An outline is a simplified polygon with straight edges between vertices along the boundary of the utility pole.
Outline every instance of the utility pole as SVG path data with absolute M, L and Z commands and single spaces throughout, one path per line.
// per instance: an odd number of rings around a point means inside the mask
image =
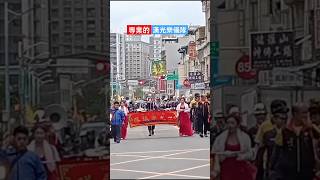
M 9 69 L 9 51 L 8 53 L 9 47 L 9 32 L 8 25 L 9 27 L 8 10 L 8 3 L 6 0 L 4 3 L 4 38 L 5 56 L 5 116 L 7 122 L 10 118 L 10 86 Z

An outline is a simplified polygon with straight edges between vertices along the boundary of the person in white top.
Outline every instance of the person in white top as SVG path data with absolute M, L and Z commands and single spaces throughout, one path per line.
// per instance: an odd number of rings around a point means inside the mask
M 125 119 L 121 129 L 121 135 L 122 139 L 126 139 L 127 134 L 128 120 L 129 111 L 127 107 L 127 105 L 125 101 L 122 101 L 119 109 L 123 111 L 125 114 Z

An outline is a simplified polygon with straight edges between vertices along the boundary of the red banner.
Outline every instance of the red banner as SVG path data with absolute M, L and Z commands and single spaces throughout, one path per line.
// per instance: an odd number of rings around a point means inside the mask
M 61 180 L 68 180 L 89 179 L 102 179 L 109 179 L 110 170 L 109 165 L 110 162 L 108 158 L 107 160 L 83 160 L 79 161 L 75 160 L 64 160 L 60 163 L 59 164 L 59 176 Z
M 147 112 L 141 112 L 133 113 L 129 113 L 129 120 L 130 128 L 138 126 L 146 126 L 163 124 L 176 125 L 177 125 L 177 115 L 176 111 L 149 111 Z

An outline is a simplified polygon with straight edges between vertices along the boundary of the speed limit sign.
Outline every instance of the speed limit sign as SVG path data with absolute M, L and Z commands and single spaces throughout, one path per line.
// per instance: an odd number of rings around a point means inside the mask
M 238 61 L 236 64 L 236 71 L 239 77 L 243 79 L 252 79 L 256 77 L 256 71 L 253 69 L 252 68 L 249 57 L 248 55 L 243 55 Z

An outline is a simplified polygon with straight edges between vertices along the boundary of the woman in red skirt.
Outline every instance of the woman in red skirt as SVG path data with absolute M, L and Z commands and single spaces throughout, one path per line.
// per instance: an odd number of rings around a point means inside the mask
M 250 164 L 250 161 L 254 159 L 254 155 L 253 150 L 251 147 L 251 141 L 249 136 L 244 132 L 240 128 L 241 118 L 234 113 L 227 117 L 228 129 L 221 133 L 216 139 L 213 146 L 212 153 L 216 154 L 218 164 L 220 161 L 220 180 L 255 180 L 256 168 Z
M 193 135 L 192 124 L 191 126 L 190 114 L 189 116 L 190 109 L 187 103 L 185 103 L 185 98 L 181 98 L 180 101 L 180 105 L 179 103 L 176 109 L 178 114 L 179 128 L 180 126 L 179 132 L 180 136 L 191 136 Z
M 125 101 L 123 101 L 122 100 L 121 105 L 120 109 L 125 113 L 125 119 L 123 124 L 121 128 L 121 135 L 122 139 L 126 139 L 127 133 L 128 121 L 128 117 L 129 111 L 127 107 L 127 105 Z

